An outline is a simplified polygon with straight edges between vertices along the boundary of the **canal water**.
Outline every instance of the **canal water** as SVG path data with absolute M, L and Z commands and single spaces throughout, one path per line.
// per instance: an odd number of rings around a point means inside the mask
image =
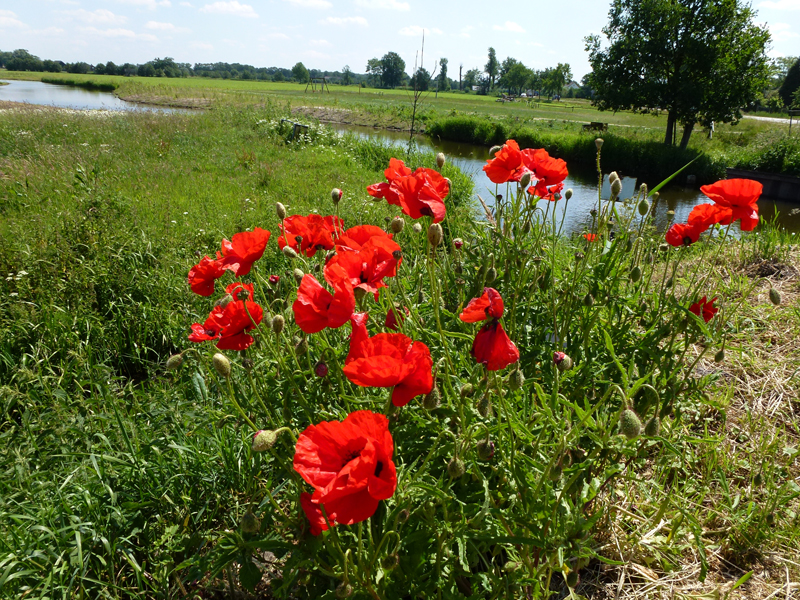
M 14 81 L 0 87 L 0 100 L 84 110 L 138 110 L 168 112 L 191 112 L 184 109 L 169 109 L 150 107 L 122 100 L 107 92 L 91 91 L 76 87 L 50 84 L 33 81 Z M 506 194 L 506 186 L 496 186 L 485 175 L 482 169 L 489 157 L 489 148 L 470 144 L 433 140 L 424 136 L 416 136 L 415 142 L 420 148 L 445 153 L 449 160 L 473 179 L 475 191 L 491 206 L 496 194 Z M 597 203 L 597 175 L 594 170 L 568 165 L 570 173 L 564 188 L 572 188 L 574 193 L 569 203 L 562 200 L 557 206 L 564 218 L 564 233 L 579 233 L 591 223 L 590 211 Z M 662 188 L 655 216 L 657 226 L 663 229 L 668 225 L 668 210 L 675 211 L 674 221 L 684 223 L 693 206 L 709 201 L 698 189 L 675 185 Z M 800 233 L 800 207 L 783 202 L 759 200 L 759 212 L 767 219 L 771 219 L 777 214 L 777 222 L 787 230 Z M 334 127 L 337 131 L 380 142 L 384 144 L 398 146 L 399 156 L 403 154 L 408 143 L 409 134 L 348 125 Z M 641 182 L 631 177 L 624 177 L 622 198 L 630 197 Z M 603 188 L 603 197 L 608 198 L 608 183 L 606 178 Z M 644 179 L 651 188 L 660 182 Z

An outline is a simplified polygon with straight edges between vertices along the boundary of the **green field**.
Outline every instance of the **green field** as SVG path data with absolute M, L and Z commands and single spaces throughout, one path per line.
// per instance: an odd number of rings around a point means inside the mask
M 785 597 L 800 576 L 800 447 L 797 391 L 800 387 L 800 258 L 795 237 L 767 228 L 740 241 L 712 240 L 666 253 L 662 239 L 632 207 L 619 204 L 613 241 L 607 220 L 596 228 L 603 242 L 558 238 L 545 218 L 531 224 L 518 206 L 493 226 L 475 210 L 469 178 L 447 164 L 441 173 L 452 180 L 442 246 L 432 251 L 408 219 L 396 238 L 403 248 L 403 267 L 387 291 L 412 309 L 403 331 L 431 348 L 443 405 L 428 412 L 419 398 L 393 414 L 399 486 L 371 520 L 312 539 L 297 504 L 296 481 L 285 468 L 295 450 L 287 434 L 272 453 L 252 454 L 250 420 L 266 428 L 286 423 L 294 436 L 312 422 L 342 418 L 353 407 L 385 411 L 387 391 L 355 387 L 340 376 L 350 327 L 305 337 L 291 320 L 295 268 L 318 274 L 323 257 L 293 262 L 277 249 L 277 201 L 291 214 L 331 213 L 331 187 L 345 191 L 337 210 L 348 226 L 367 222 L 384 227 L 399 211 L 366 195 L 365 186 L 380 181 L 393 151 L 312 125 L 307 139 L 290 144 L 278 121 L 299 104 L 317 105 L 293 84 L 113 78 L 125 89 L 155 98 L 209 98 L 214 109 L 190 114 L 88 113 L 31 107 L 0 111 L 0 544 L 0 598 L 238 598 L 254 559 L 266 573 L 255 597 L 330 598 L 350 572 L 354 598 L 451 597 L 488 597 L 487 588 L 506 599 L 551 589 L 558 597 L 671 594 L 684 598 Z M 245 354 L 227 353 L 235 369 L 229 385 L 212 368 L 213 345 L 195 346 L 178 372 L 164 369 L 169 356 L 187 349 L 190 324 L 203 321 L 215 299 L 192 295 L 185 276 L 201 256 L 218 251 L 221 239 L 258 226 L 274 233 L 252 277 L 267 312 L 286 316 L 286 331 L 269 334 Z M 488 373 L 469 354 L 475 327 L 458 321 L 458 312 L 488 283 L 505 296 L 504 326 L 520 348 L 524 382 L 511 382 L 512 369 Z M 664 406 L 661 433 L 628 441 L 616 432 L 622 401 L 614 386 L 644 415 Z M 331 106 L 374 107 L 374 114 L 408 102 L 402 90 L 360 99 L 355 88 L 324 97 Z M 427 97 L 433 112 L 463 100 L 463 111 L 532 111 L 480 97 Z M 707 325 L 687 312 L 685 299 L 694 292 L 720 297 L 721 312 Z M 576 367 L 562 374 L 552 363 L 557 328 Z M 397 566 L 383 560 L 394 556 L 381 543 L 382 528 L 396 528 Z M 379 328 L 390 299 L 362 299 Z M 484 434 L 498 445 L 493 462 L 476 453 Z M 242 532 L 248 510 L 263 522 L 258 534 Z M 315 374 L 315 361 L 325 355 L 332 371 L 324 381 Z M 410 155 L 409 165 L 434 167 L 433 155 Z M 448 464 L 461 455 L 467 474 L 455 478 Z M 580 583 L 568 590 L 566 573 L 580 570 Z M 276 293 L 265 282 L 271 274 L 282 277 Z M 644 123 L 650 118 L 621 113 L 614 117 Z M 651 383 L 658 401 L 639 385 L 639 377 Z M 456 237 L 466 240 L 461 255 L 452 248 Z M 771 287 L 782 296 L 780 304 L 770 303 Z M 634 282 L 634 263 L 644 274 Z

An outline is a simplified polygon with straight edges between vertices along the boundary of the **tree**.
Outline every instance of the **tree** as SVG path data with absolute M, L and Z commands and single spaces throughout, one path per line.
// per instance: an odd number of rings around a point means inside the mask
M 370 85 L 374 87 L 378 86 L 382 80 L 383 65 L 381 60 L 377 58 L 373 58 L 368 60 L 366 68 L 367 78 Z
M 410 83 L 412 88 L 417 91 L 428 91 L 431 80 L 431 76 L 429 72 L 422 67 L 419 67 L 411 79 Z
M 352 84 L 352 72 L 349 65 L 345 65 L 342 70 L 342 84 L 346 86 Z
M 508 88 L 510 93 L 521 93 L 530 79 L 531 77 L 531 71 L 521 63 L 516 62 L 504 76 L 505 84 Z
M 462 81 L 462 77 L 463 63 L 459 65 L 459 85 L 458 87 L 459 91 L 463 90 Z
M 309 72 L 302 62 L 297 62 L 292 68 L 292 78 L 296 81 L 300 83 L 306 83 L 310 80 L 310 76 Z
M 489 81 L 489 89 L 494 88 L 495 80 L 498 74 L 499 66 L 494 47 L 489 47 L 488 52 L 488 60 L 484 68 L 484 72 L 488 75 Z
M 680 147 L 686 147 L 695 123 L 732 122 L 741 118 L 740 108 L 753 101 L 766 85 L 769 71 L 765 50 L 770 38 L 767 27 L 754 24 L 755 13 L 743 0 L 614 0 L 609 13 L 609 21 L 603 31 L 609 42 L 608 48 L 601 48 L 600 36 L 586 37 L 586 46 L 593 71 L 589 82 L 595 93 L 594 104 L 602 110 L 630 109 L 645 113 L 667 112 L 667 128 L 664 143 L 674 144 L 674 131 L 678 122 L 685 127 Z
M 388 52 L 381 60 L 381 81 L 384 86 L 393 88 L 400 84 L 405 70 L 405 63 L 401 57 L 395 52 Z
M 449 83 L 447 75 L 448 59 L 446 58 L 441 58 L 439 61 L 439 74 L 437 78 L 438 82 L 437 88 L 437 92 L 442 91 L 449 89 Z
M 481 72 L 477 68 L 468 70 L 464 78 L 464 84 L 468 89 L 470 92 L 474 86 L 478 85 Z
M 800 87 L 800 58 L 789 69 L 783 82 L 779 90 L 779 94 L 785 106 L 790 107 L 793 105 L 793 97 L 795 93 Z
M 273 81 L 277 82 L 281 82 L 285 81 L 285 76 L 284 76 L 282 71 L 279 70 L 274 73 L 273 77 Z

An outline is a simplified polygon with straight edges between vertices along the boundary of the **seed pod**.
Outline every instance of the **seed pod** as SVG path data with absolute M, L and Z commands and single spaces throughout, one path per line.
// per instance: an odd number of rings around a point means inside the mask
M 488 439 L 480 440 L 476 445 L 476 449 L 477 453 L 479 459 L 483 461 L 488 461 L 492 459 L 494 455 L 495 451 L 495 446 L 494 442 Z
M 414 233 L 421 233 L 422 229 L 422 225 L 419 223 L 414 223 L 412 226 L 412 231 L 413 229 Z
M 286 209 L 285 207 L 282 203 L 278 202 L 276 204 L 276 212 L 279 220 L 284 220 L 286 217 Z
M 720 349 L 715 355 L 714 358 L 715 362 L 719 363 L 723 362 L 725 358 L 725 354 L 724 349 Z
M 243 533 L 250 534 L 257 533 L 259 530 L 261 525 L 260 520 L 256 517 L 252 511 L 248 510 L 242 517 L 240 522 L 240 526 Z
M 619 180 L 619 177 L 616 171 L 612 171 L 609 175 L 608 179 L 609 183 L 609 184 L 613 184 L 615 181 Z
M 297 268 L 296 267 L 293 271 L 293 275 L 297 283 L 300 284 L 305 275 L 305 274 L 301 269 Z
M 630 408 L 626 408 L 622 413 L 620 417 L 620 431 L 628 440 L 632 440 L 636 438 L 641 434 L 642 428 L 642 424 L 640 419 L 636 413 Z
M 667 214 L 668 219 L 670 220 L 674 217 L 675 213 L 675 211 L 673 210 L 668 210 L 666 214 Z
M 283 331 L 285 324 L 285 318 L 281 315 L 275 315 L 272 320 L 272 328 L 275 334 L 279 334 Z
M 455 480 L 461 478 L 465 473 L 465 466 L 464 462 L 457 456 L 452 458 L 449 462 L 447 466 L 447 472 L 450 477 Z
M 263 452 L 272 448 L 275 444 L 277 440 L 277 433 L 272 430 L 259 430 L 254 434 L 252 444 L 252 452 Z
M 598 151 L 600 151 L 604 141 L 602 138 L 598 138 L 595 140 L 595 144 Z
M 285 245 L 282 251 L 285 257 L 291 259 L 297 258 L 298 256 L 297 252 L 294 249 L 287 245 L 286 247 Z
M 181 367 L 183 362 L 183 358 L 182 354 L 176 354 L 171 356 L 166 362 L 166 369 L 171 371 L 176 370 Z
M 404 228 L 405 222 L 402 217 L 395 217 L 390 224 L 390 229 L 394 234 L 398 234 L 402 232 Z
M 423 407 L 425 410 L 432 411 L 436 409 L 440 406 L 441 402 L 441 395 L 438 386 L 434 386 L 430 393 L 426 394 L 423 399 Z
M 427 234 L 427 239 L 429 244 L 434 248 L 438 247 L 441 243 L 443 239 L 443 231 L 441 225 L 437 223 L 433 223 L 429 228 Z
M 594 300 L 593 296 L 589 293 L 587 293 L 584 297 L 582 302 L 584 306 L 589 307 L 593 306 L 594 302 Z
M 233 297 L 231 294 L 227 294 L 216 301 L 214 306 L 220 308 L 224 308 L 233 301 Z
M 477 406 L 478 413 L 484 418 L 488 418 L 492 412 L 492 405 L 490 396 L 488 394 L 484 394 L 480 399 Z
M 568 201 L 573 195 L 573 190 L 570 188 L 569 188 L 565 191 L 564 196 L 564 198 Z
M 220 353 L 216 353 L 212 358 L 212 363 L 214 368 L 219 375 L 224 378 L 228 378 L 231 373 L 231 365 L 229 360 L 224 355 Z
M 560 480 L 563 472 L 563 468 L 560 460 L 550 469 L 549 476 L 550 480 L 554 482 Z
M 669 244 L 663 243 L 661 244 L 660 244 L 658 249 L 659 249 L 660 252 L 668 252 L 670 247 Z
M 444 166 L 445 162 L 445 157 L 444 153 L 441 152 L 436 155 L 436 164 L 439 169 L 440 169 Z
M 520 389 L 524 384 L 525 380 L 524 376 L 519 368 L 517 368 L 509 375 L 508 386 L 511 390 L 515 391 Z
M 616 197 L 620 194 L 622 189 L 622 185 L 621 180 L 617 179 L 611 184 L 610 188 L 612 195 Z
M 769 293 L 769 298 L 772 304 L 776 306 L 781 305 L 781 296 L 779 292 L 773 287 L 771 287 Z
M 497 277 L 497 271 L 494 267 L 490 267 L 487 271 L 486 276 L 486 280 L 485 278 L 486 283 L 491 283 L 495 281 Z
M 352 595 L 353 591 L 352 587 L 349 583 L 343 582 L 337 586 L 335 591 L 335 595 L 337 599 L 344 599 L 348 598 Z
M 631 282 L 635 283 L 639 282 L 642 276 L 642 273 L 641 268 L 637 265 L 631 270 L 630 275 L 629 277 Z
M 637 205 L 638 211 L 641 216 L 646 216 L 650 209 L 650 204 L 646 199 L 642 199 Z
M 337 188 L 333 188 L 331 192 L 331 198 L 334 203 L 334 204 L 338 204 L 341 199 L 342 199 L 343 193 L 341 189 Z
M 522 188 L 527 188 L 531 181 L 532 176 L 530 171 L 526 171 L 521 177 L 519 183 Z
M 562 352 L 554 352 L 553 359 L 557 367 L 560 372 L 564 372 L 570 370 L 573 366 L 573 361 L 569 356 Z
M 490 147 L 489 153 L 490 155 L 494 155 L 497 152 L 502 149 L 502 146 L 498 145 L 497 145 Z
M 295 351 L 298 356 L 304 356 L 308 351 L 308 343 L 307 338 L 295 338 Z
M 659 416 L 656 414 L 648 421 L 645 427 L 644 432 L 646 436 L 651 437 L 657 437 L 660 432 L 660 427 L 661 425 Z
M 384 570 L 391 570 L 395 568 L 399 565 L 399 557 L 396 553 L 392 553 L 383 558 L 381 564 Z
M 461 398 L 466 398 L 472 396 L 474 392 L 474 387 L 471 383 L 466 383 L 461 387 L 460 394 Z
M 575 589 L 578 585 L 580 583 L 580 579 L 578 571 L 573 570 L 568 573 L 566 577 L 566 583 L 570 589 Z

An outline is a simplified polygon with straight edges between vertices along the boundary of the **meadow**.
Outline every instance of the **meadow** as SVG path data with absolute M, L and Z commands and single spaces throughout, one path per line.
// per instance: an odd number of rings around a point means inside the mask
M 290 143 L 279 119 L 289 115 L 295 100 L 254 94 L 255 100 L 191 114 L 95 114 L 28 107 L 0 112 L 0 403 L 0 596 L 12 598 L 108 598 L 239 597 L 243 590 L 264 598 L 546 597 L 660 596 L 759 597 L 792 593 L 800 576 L 798 428 L 798 253 L 795 238 L 767 226 L 734 242 L 719 227 L 699 244 L 671 249 L 647 221 L 653 196 L 600 209 L 591 237 L 560 238 L 545 199 L 534 209 L 511 185 L 493 215 L 476 206 L 469 178 L 433 156 L 401 153 L 410 166 L 437 169 L 450 180 L 441 238 L 411 225 L 392 226 L 400 210 L 367 194 L 397 152 L 312 125 L 306 138 Z M 278 202 L 290 215 L 337 214 L 349 227 L 369 223 L 394 232 L 403 260 L 381 296 L 359 298 L 374 332 L 395 302 L 410 310 L 400 330 L 430 348 L 436 386 L 402 407 L 394 407 L 383 390 L 351 383 L 344 376 L 350 326 L 310 335 L 299 327 L 292 307 L 301 281 L 311 274 L 322 280 L 325 252 L 297 258 L 279 249 Z M 310 424 L 340 419 L 357 410 L 387 414 L 395 444 L 397 491 L 368 519 L 314 536 L 296 497 L 303 484 L 289 466 L 296 438 Z M 266 313 L 251 350 L 226 353 L 227 373 L 211 341 L 198 346 L 186 340 L 192 323 L 203 323 L 214 301 L 191 292 L 186 274 L 205 255 L 213 256 L 223 239 L 260 226 L 273 234 L 249 278 Z M 519 363 L 494 371 L 476 363 L 469 350 L 475 333 L 501 323 L 519 346 Z M 457 315 L 488 286 L 498 288 L 507 308 L 486 325 L 471 326 Z M 718 296 L 721 310 L 708 322 L 686 310 L 696 295 Z M 619 421 L 628 406 L 651 429 L 621 436 Z M 253 433 L 262 428 L 284 433 L 264 452 L 253 451 Z M 331 201 L 331 188 L 344 190 L 340 201 Z

